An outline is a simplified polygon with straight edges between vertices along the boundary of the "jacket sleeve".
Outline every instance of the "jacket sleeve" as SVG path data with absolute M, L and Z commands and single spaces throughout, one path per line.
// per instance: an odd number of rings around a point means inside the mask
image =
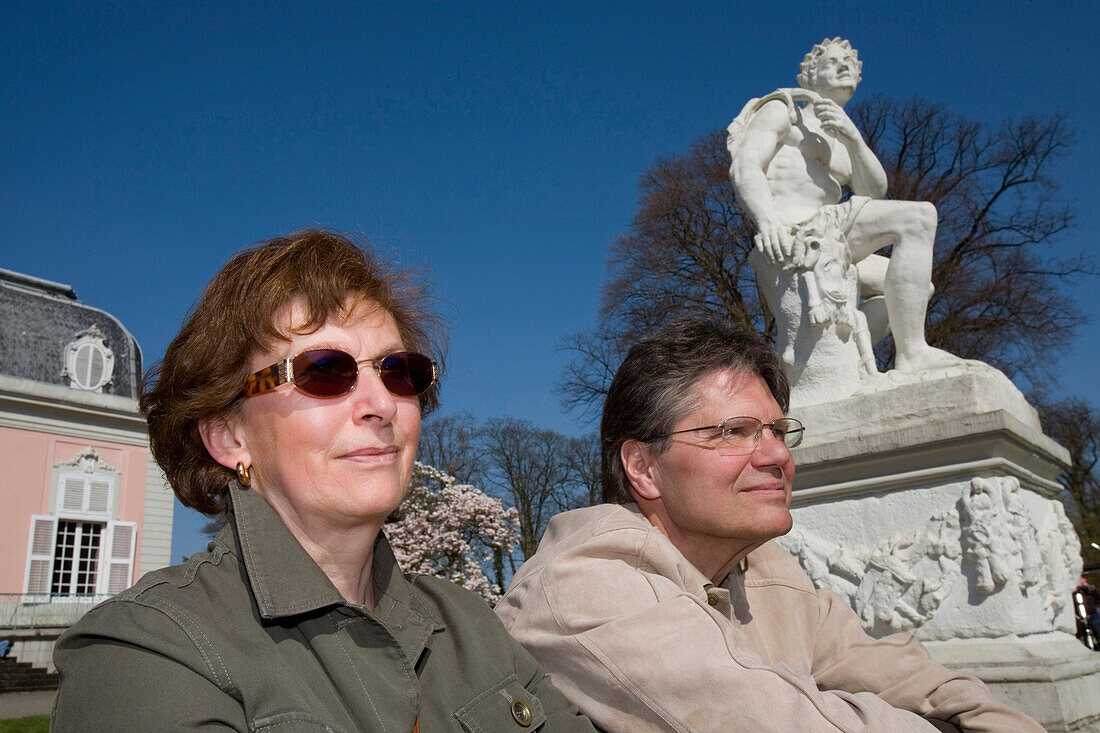
M 897 634 L 875 640 L 864 632 L 858 618 L 847 603 L 827 590 L 818 590 L 821 623 L 815 638 L 813 676 L 822 689 L 871 691 L 893 706 L 919 712 L 923 717 L 949 722 L 963 731 L 985 732 L 1008 731 L 1023 733 L 1042 733 L 1043 729 L 1029 717 L 997 701 L 983 683 L 975 677 L 954 672 L 932 660 L 927 651 L 917 640 L 907 634 Z
M 546 718 L 545 731 L 565 731 L 594 732 L 593 723 L 556 687 L 547 673 L 539 666 L 537 662 L 518 642 L 514 642 L 514 659 L 517 676 L 526 689 L 538 699 L 542 706 Z
M 513 677 L 530 695 L 546 720 L 538 730 L 546 733 L 559 732 L 595 733 L 593 723 L 557 688 L 549 676 L 532 655 L 507 632 L 482 598 L 454 584 L 435 577 L 418 575 L 413 583 L 434 598 L 433 609 L 442 615 L 446 625 L 456 639 L 466 639 L 471 649 L 477 650 L 471 656 L 481 661 L 465 670 L 455 667 L 453 674 L 485 675 L 487 669 Z M 477 725 L 466 726 L 478 730 L 497 730 L 500 724 L 487 719 Z
M 60 684 L 51 718 L 51 731 L 141 731 L 248 730 L 241 703 L 201 672 L 217 660 L 206 660 L 181 626 L 160 610 L 129 602 L 111 601 L 86 614 L 77 625 L 63 634 L 55 645 L 54 660 L 60 676 Z
M 661 558 L 646 557 L 644 546 L 623 552 L 628 545 L 648 542 L 649 533 L 620 529 L 595 536 L 511 589 L 498 611 L 509 629 L 549 671 L 554 681 L 599 727 L 611 730 L 665 730 L 690 731 L 735 729 L 754 730 L 849 731 L 932 731 L 936 728 L 914 713 L 899 709 L 870 692 L 819 689 L 812 676 L 796 674 L 785 664 L 765 665 L 749 648 L 747 640 L 735 625 L 721 622 L 716 611 L 672 581 L 676 569 L 653 567 Z

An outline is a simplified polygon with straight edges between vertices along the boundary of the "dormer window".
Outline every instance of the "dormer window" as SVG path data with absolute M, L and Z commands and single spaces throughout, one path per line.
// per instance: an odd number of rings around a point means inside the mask
M 105 345 L 104 336 L 94 324 L 91 327 L 77 334 L 75 339 L 66 347 L 63 376 L 68 377 L 72 388 L 90 391 L 102 392 L 103 387 L 111 382 L 114 366 L 114 353 Z

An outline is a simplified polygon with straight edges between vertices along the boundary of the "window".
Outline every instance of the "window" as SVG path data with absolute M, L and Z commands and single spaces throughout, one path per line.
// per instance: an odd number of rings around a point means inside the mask
M 99 565 L 100 541 L 104 525 L 97 523 L 69 521 L 60 521 L 57 526 L 54 554 L 54 565 L 50 590 L 51 594 L 66 595 L 95 593 L 96 588 L 96 578 Z
M 113 594 L 123 590 L 132 583 L 137 523 L 117 521 L 120 472 L 102 461 L 94 447 L 88 447 L 72 460 L 54 465 L 51 515 L 32 515 L 28 543 L 28 554 L 24 591 L 28 595 L 60 595 Z
M 27 569 L 24 593 L 28 595 L 59 595 L 114 594 L 126 589 L 132 582 L 135 548 L 136 522 L 91 522 L 68 520 L 41 515 L 32 517 Z
M 84 331 L 77 334 L 75 340 L 68 345 L 65 351 L 63 376 L 69 377 L 71 387 L 83 390 L 101 392 L 104 386 L 111 382 L 114 365 L 114 354 L 106 345 L 103 334 L 93 325 Z

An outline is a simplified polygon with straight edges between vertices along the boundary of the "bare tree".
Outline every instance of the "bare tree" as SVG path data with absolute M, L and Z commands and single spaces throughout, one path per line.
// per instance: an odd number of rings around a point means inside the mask
M 600 502 L 600 460 L 597 437 L 572 438 L 553 431 L 539 429 L 528 422 L 510 418 L 496 418 L 481 426 L 469 412 L 456 415 L 431 419 L 422 426 L 418 459 L 453 476 L 460 482 L 489 488 L 519 511 L 521 539 L 520 547 L 525 557 L 535 549 L 547 522 L 552 514 Z M 503 564 L 503 556 L 495 558 L 495 568 L 499 577 Z
M 1053 247 L 1072 220 L 1072 209 L 1050 176 L 1054 160 L 1069 149 L 1073 139 L 1062 116 L 1011 121 L 994 130 L 924 100 L 896 101 L 877 95 L 852 107 L 849 113 L 888 172 L 891 199 L 932 201 L 940 214 L 933 279 L 936 288 L 929 305 L 927 331 L 929 342 L 964 357 L 981 359 L 1034 384 L 1049 374 L 1049 351 L 1064 346 L 1082 320 L 1080 307 L 1063 293 L 1062 283 L 1078 275 L 1095 274 L 1084 257 L 1061 257 Z M 568 337 L 562 347 L 576 352 L 557 387 L 567 409 L 596 410 L 627 347 L 666 320 L 690 312 L 709 312 L 756 329 L 771 341 L 774 327 L 755 285 L 755 275 L 746 260 L 752 245 L 751 226 L 738 207 L 727 175 L 729 163 L 724 132 L 712 132 L 699 140 L 683 155 L 659 162 L 642 177 L 639 209 L 626 233 L 613 242 L 597 328 Z M 887 341 L 880 350 L 880 366 L 892 365 L 891 345 Z
M 559 433 L 538 428 L 530 422 L 513 418 L 493 418 L 487 422 L 482 431 L 482 442 L 489 464 L 488 483 L 509 500 L 518 511 L 521 537 L 520 548 L 525 559 L 533 554 L 543 531 L 552 514 L 565 504 L 570 490 L 569 466 L 566 459 L 570 439 Z
M 684 155 L 660 161 L 640 181 L 640 206 L 627 233 L 616 238 L 609 254 L 610 281 L 605 283 L 597 329 L 568 336 L 563 346 L 577 353 L 558 386 L 566 409 L 580 408 L 595 411 L 629 345 L 671 317 L 693 312 L 719 313 L 749 327 L 767 331 L 764 311 L 747 258 L 752 246 L 751 228 L 736 204 L 728 177 L 729 164 L 724 132 L 715 132 L 701 138 Z
M 1086 564 L 1100 564 L 1100 552 L 1091 543 L 1100 544 L 1100 414 L 1082 399 L 1071 398 L 1051 403 L 1037 402 L 1045 432 L 1067 449 L 1070 455 L 1071 465 L 1058 479 L 1063 488 L 1061 498 L 1081 540 L 1083 556 Z
M 593 433 L 586 436 L 568 439 L 568 450 L 566 456 L 570 491 L 566 497 L 567 502 L 559 507 L 559 511 L 596 505 L 602 502 L 601 452 L 598 434 Z
M 451 416 L 430 418 L 422 424 L 417 456 L 421 462 L 434 467 L 453 477 L 459 482 L 480 486 L 484 483 L 487 461 L 480 437 L 481 428 L 472 414 L 465 412 Z
M 951 112 L 942 106 L 918 98 L 899 103 L 879 94 L 854 106 L 850 115 L 884 165 L 890 182 L 890 198 L 928 201 L 936 205 L 939 217 L 933 275 L 936 290 L 929 304 L 927 332 L 929 342 L 967 358 L 982 359 L 1014 377 L 1023 376 L 1031 385 L 1050 376 L 1049 352 L 1064 347 L 1083 318 L 1078 305 L 1064 294 L 1063 282 L 1094 271 L 1083 257 L 1061 257 L 1053 250 L 1054 238 L 1070 226 L 1073 216 L 1070 204 L 1060 195 L 1050 174 L 1054 159 L 1068 151 L 1074 140 L 1062 115 L 1007 121 L 995 130 Z M 888 349 L 880 349 L 880 360 L 888 366 L 893 361 Z

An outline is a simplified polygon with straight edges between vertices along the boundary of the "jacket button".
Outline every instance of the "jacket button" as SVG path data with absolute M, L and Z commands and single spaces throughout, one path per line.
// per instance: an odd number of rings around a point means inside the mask
M 532 724 L 533 717 L 530 709 L 524 701 L 519 699 L 514 699 L 511 705 L 511 712 L 517 723 L 524 727 L 528 727 Z

